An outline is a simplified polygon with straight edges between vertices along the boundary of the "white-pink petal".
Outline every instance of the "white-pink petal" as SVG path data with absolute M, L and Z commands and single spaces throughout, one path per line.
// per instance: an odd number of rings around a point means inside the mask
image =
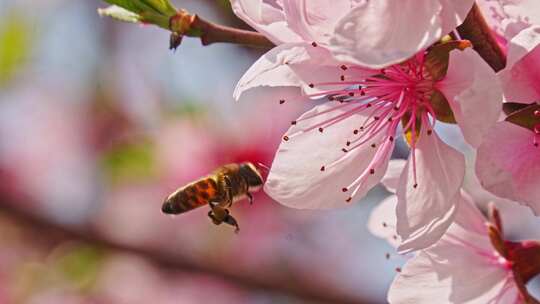
M 508 50 L 508 56 L 506 68 L 500 72 L 500 76 L 503 87 L 506 100 L 512 102 L 525 103 L 529 103 L 540 100 L 540 26 L 533 26 L 522 31 L 513 38 L 510 42 Z
M 333 1 L 323 0 L 283 0 L 283 9 L 289 27 L 306 41 L 314 41 L 320 43 L 325 43 L 333 31 L 334 27 L 338 20 L 352 8 L 353 4 L 351 0 L 337 0 Z
M 497 124 L 487 136 L 482 144 L 477 151 L 476 164 L 476 174 L 480 182 L 485 189 L 498 196 L 512 200 L 529 206 L 537 216 L 540 215 L 540 148 L 533 145 L 534 133 L 530 130 L 504 121 Z
M 386 188 L 389 192 L 395 193 L 399 184 L 400 177 L 406 165 L 406 161 L 402 159 L 393 159 L 395 160 L 390 160 L 387 171 L 385 175 L 381 181 Z
M 518 290 L 509 272 L 500 267 L 493 266 L 483 257 L 478 255 L 474 250 L 455 245 L 437 246 L 427 252 L 421 252 L 415 257 L 408 261 L 391 285 L 388 295 L 388 301 L 392 304 L 427 304 L 440 303 L 471 304 L 484 304 L 497 299 L 497 303 L 517 303 L 518 296 Z M 431 254 L 437 254 L 436 258 Z
M 281 143 L 274 160 L 264 188 L 267 194 L 280 203 L 289 207 L 307 209 L 321 209 L 347 206 L 346 200 L 351 195 L 352 189 L 344 193 L 341 188 L 346 187 L 363 174 L 367 174 L 356 194 L 352 198 L 352 202 L 364 196 L 371 188 L 377 184 L 385 173 L 390 155 L 393 148 L 393 142 L 387 141 L 376 148 L 372 148 L 369 142 L 345 154 L 342 150 L 344 143 L 351 135 L 353 130 L 363 123 L 366 117 L 359 114 L 354 114 L 340 122 L 324 129 L 322 134 L 315 129 L 293 137 Z M 336 106 L 336 102 L 327 102 L 305 113 L 298 119 L 298 123 L 290 128 L 287 134 L 293 134 L 317 123 L 327 120 L 345 112 L 344 108 L 325 113 L 328 110 Z M 385 133 L 381 132 L 371 140 L 378 144 Z M 318 113 L 323 114 L 306 121 L 301 119 Z M 346 156 L 333 166 L 328 165 L 344 156 Z M 378 159 L 377 167 L 372 167 L 373 161 Z M 369 174 L 371 167 L 375 170 L 374 174 Z M 326 166 L 325 170 L 321 172 L 321 166 Z
M 478 208 L 475 204 L 470 194 L 463 190 L 461 190 L 461 195 L 460 200 L 454 221 L 454 225 L 458 225 L 464 229 L 476 233 L 480 235 L 487 235 L 487 228 L 486 224 L 487 220 L 486 218 Z M 452 232 L 453 226 L 449 227 L 449 232 Z
M 288 27 L 285 16 L 280 6 L 267 0 L 230 0 L 233 11 L 237 16 L 258 31 L 264 35 L 275 44 L 295 42 L 303 42 L 302 38 Z
M 406 264 L 394 280 L 388 294 L 389 303 L 474 303 L 478 304 L 489 303 L 515 303 L 519 296 L 517 287 L 511 271 L 507 268 L 493 247 L 489 238 L 485 224 L 486 220 L 466 192 L 462 192 L 463 196 L 456 215 L 456 220 L 440 240 L 432 246 L 420 252 Z
M 304 45 L 303 54 L 299 53 L 288 61 L 288 66 L 302 82 L 302 86 L 305 93 L 310 94 L 325 92 L 332 90 L 342 90 L 348 86 L 343 84 L 342 76 L 346 80 L 353 79 L 359 79 L 370 76 L 379 72 L 371 69 L 366 69 L 359 67 L 349 68 L 343 69 L 344 64 L 334 59 L 329 50 L 323 47 L 314 47 L 310 44 Z M 327 85 L 330 83 L 334 83 L 334 85 Z M 319 84 L 325 83 L 324 86 Z
M 446 77 L 441 81 L 437 83 L 438 87 L 446 97 L 453 112 L 456 120 L 461 129 L 466 141 L 474 147 L 477 147 L 481 142 L 484 136 L 497 121 L 501 113 L 503 97 L 502 90 L 498 79 L 495 73 L 487 63 L 473 50 L 469 48 L 462 51 L 451 51 L 448 70 Z
M 396 248 L 400 245 L 401 240 L 396 233 L 396 219 L 395 210 L 397 202 L 397 195 L 391 195 L 378 204 L 372 211 L 368 220 L 367 226 L 369 231 L 374 235 L 385 240 L 392 246 Z
M 460 200 L 460 192 L 465 172 L 465 160 L 463 155 L 440 140 L 434 131 L 430 136 L 424 129 L 416 146 L 415 156 L 411 154 L 400 179 L 400 183 L 397 190 L 398 202 L 396 211 L 397 217 L 397 232 L 402 239 L 402 243 L 398 250 L 403 253 L 428 247 L 439 240 L 452 222 Z M 414 178 L 413 157 L 416 157 L 416 181 Z
M 233 96 L 238 101 L 246 92 L 259 87 L 300 87 L 302 83 L 295 73 L 284 63 L 288 61 L 303 55 L 305 47 L 301 44 L 283 44 L 272 49 L 258 59 L 248 70 L 242 77 L 237 84 Z M 275 97 L 276 101 L 286 97 L 277 90 L 270 96 Z M 296 89 L 298 97 L 300 94 L 299 90 Z
M 443 36 L 449 33 L 464 20 L 474 1 L 470 0 L 418 0 L 412 1 L 390 0 L 379 0 L 375 1 L 363 1 L 359 4 L 338 22 L 333 36 L 330 42 L 331 48 L 337 58 L 343 61 L 373 68 L 381 68 L 391 64 L 399 63 L 411 57 L 418 52 L 425 49 Z
M 508 17 L 513 19 L 519 21 L 525 22 L 530 25 L 533 24 L 540 25 L 540 2 L 536 0 L 510 0 L 512 1 L 505 0 L 507 1 L 502 1 L 504 10 Z

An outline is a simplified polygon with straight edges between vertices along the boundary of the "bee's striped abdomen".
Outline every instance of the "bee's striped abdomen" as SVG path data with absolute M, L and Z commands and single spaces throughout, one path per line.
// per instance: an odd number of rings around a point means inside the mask
M 180 210 L 184 212 L 188 211 L 207 204 L 211 201 L 215 199 L 217 191 L 217 187 L 216 183 L 213 179 L 209 178 L 205 178 L 198 181 L 194 183 L 188 185 L 183 188 L 175 195 L 176 197 L 172 198 L 176 204 L 179 204 Z

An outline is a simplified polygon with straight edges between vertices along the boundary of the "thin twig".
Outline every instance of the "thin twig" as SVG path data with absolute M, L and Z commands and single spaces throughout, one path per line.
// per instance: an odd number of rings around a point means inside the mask
M 215 43 L 233 43 L 252 47 L 271 48 L 275 45 L 263 35 L 254 31 L 245 30 L 217 24 L 206 20 L 197 15 L 190 15 L 186 10 L 180 9 L 176 15 L 170 18 L 169 23 L 169 28 L 172 32 L 171 39 L 171 48 L 176 48 L 180 43 L 183 36 L 194 37 L 198 37 L 203 45 L 209 45 Z
M 205 20 L 197 15 L 196 14 L 192 26 L 197 29 L 198 29 L 203 33 L 200 37 L 203 45 L 208 45 L 214 43 L 232 43 L 255 47 L 270 48 L 275 45 L 263 35 L 257 32 L 253 31 L 244 30 L 212 23 Z

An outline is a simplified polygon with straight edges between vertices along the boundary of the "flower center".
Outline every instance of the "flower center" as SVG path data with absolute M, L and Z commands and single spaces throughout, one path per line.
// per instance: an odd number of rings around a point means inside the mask
M 430 103 L 430 99 L 434 91 L 434 83 L 424 65 L 424 54 L 420 54 L 401 64 L 397 64 L 381 70 L 372 70 L 367 73 L 362 67 L 341 65 L 340 81 L 312 83 L 308 85 L 318 91 L 307 96 L 313 98 L 325 97 L 336 103 L 327 109 L 292 122 L 293 126 L 302 121 L 304 127 L 291 134 L 287 134 L 282 138 L 286 141 L 310 131 L 318 130 L 321 134 L 327 128 L 360 113 L 357 129 L 352 129 L 350 135 L 343 139 L 342 156 L 326 164 L 321 164 L 321 171 L 328 169 L 344 160 L 347 153 L 355 152 L 361 146 L 368 145 L 377 150 L 373 159 L 365 170 L 354 181 L 342 188 L 343 193 L 352 190 L 351 195 L 345 200 L 349 202 L 369 176 L 375 173 L 376 168 L 385 163 L 393 149 L 397 129 L 401 121 L 403 131 L 411 146 L 416 188 L 416 166 L 414 154 L 422 126 L 428 126 L 427 135 L 431 134 L 435 120 L 435 112 Z M 321 114 L 330 117 L 325 119 L 320 119 Z

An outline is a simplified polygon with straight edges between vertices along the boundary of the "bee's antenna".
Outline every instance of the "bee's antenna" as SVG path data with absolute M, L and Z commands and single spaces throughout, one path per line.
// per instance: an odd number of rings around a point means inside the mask
M 263 169 L 264 169 L 264 172 L 265 170 L 267 174 L 270 170 L 270 168 L 266 165 L 260 162 L 257 163 L 258 167 L 259 167 Z

